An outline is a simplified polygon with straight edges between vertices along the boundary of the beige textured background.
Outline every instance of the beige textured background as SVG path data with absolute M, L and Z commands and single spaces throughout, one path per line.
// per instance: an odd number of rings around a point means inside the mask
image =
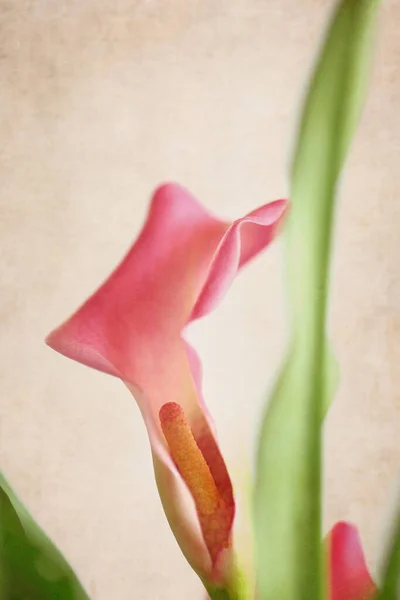
M 330 1 L 301 0 L 0 0 L 0 21 L 1 341 L 0 354 L 1 417 L 0 464 L 34 514 L 69 557 L 95 600 L 170 600 L 201 597 L 200 586 L 182 558 L 164 520 L 153 481 L 146 436 L 135 404 L 119 382 L 68 361 L 43 346 L 44 335 L 64 318 L 98 285 L 124 253 L 141 225 L 152 188 L 163 179 L 183 181 L 207 206 L 229 218 L 287 193 L 286 166 L 302 86 Z M 340 517 L 359 523 L 369 560 L 374 565 L 386 505 L 400 464 L 400 311 L 399 229 L 400 225 L 400 3 L 383 1 L 380 37 L 370 97 L 344 181 L 338 221 L 334 276 L 333 335 L 342 366 L 341 391 L 327 421 L 327 526 Z M 239 278 L 220 310 L 192 331 L 204 361 L 206 397 L 217 422 L 223 446 L 230 460 L 241 462 L 238 437 L 251 445 L 264 394 L 284 349 L 285 327 L 280 247 L 278 243 Z

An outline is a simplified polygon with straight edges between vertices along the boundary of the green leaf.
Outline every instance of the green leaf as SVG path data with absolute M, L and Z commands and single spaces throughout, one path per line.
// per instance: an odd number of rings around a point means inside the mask
M 89 600 L 88 596 L 79 582 L 71 568 L 58 550 L 35 522 L 9 485 L 0 472 L 0 600 Z
M 397 511 L 393 521 L 387 546 L 385 553 L 385 558 L 383 568 L 383 575 L 380 587 L 380 591 L 377 600 L 397 600 L 400 596 L 400 503 L 397 507 Z
M 286 251 L 291 323 L 291 336 L 288 354 L 263 419 L 259 441 L 254 511 L 259 591 L 260 600 L 318 600 L 324 596 L 321 544 L 321 431 L 323 417 L 334 387 L 334 363 L 326 338 L 326 322 L 329 264 L 334 203 L 338 177 L 357 123 L 365 93 L 365 87 L 378 2 L 374 0 L 343 0 L 338 6 L 333 16 L 311 81 L 302 115 L 291 171 L 291 209 L 287 224 Z

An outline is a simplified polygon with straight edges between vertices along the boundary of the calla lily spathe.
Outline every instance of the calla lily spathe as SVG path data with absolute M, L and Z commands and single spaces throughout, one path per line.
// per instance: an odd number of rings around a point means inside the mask
M 228 585 L 234 566 L 233 525 L 235 518 L 235 500 L 231 479 L 218 445 L 213 425 L 201 395 L 201 366 L 197 354 L 184 338 L 184 332 L 189 323 L 211 312 L 220 301 L 239 270 L 274 239 L 287 208 L 287 200 L 276 200 L 231 223 L 218 219 L 205 210 L 188 191 L 176 184 L 165 184 L 154 192 L 147 218 L 139 237 L 121 263 L 106 281 L 71 318 L 49 335 L 47 342 L 52 348 L 72 359 L 121 379 L 133 394 L 141 410 L 149 435 L 157 484 L 165 512 L 176 539 L 189 562 L 204 581 L 222 587 Z M 182 501 L 182 489 L 185 485 L 193 500 L 192 512 L 188 512 Z
M 328 566 L 329 582 L 329 600 L 372 600 L 377 593 L 377 589 L 368 570 L 363 552 L 359 535 L 355 526 L 347 522 L 337 522 L 327 537 Z

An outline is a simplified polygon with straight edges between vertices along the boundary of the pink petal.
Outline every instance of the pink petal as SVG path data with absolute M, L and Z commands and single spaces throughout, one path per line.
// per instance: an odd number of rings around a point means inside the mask
M 189 561 L 202 576 L 217 579 L 226 562 L 226 553 L 235 510 L 231 482 L 216 440 L 210 418 L 201 396 L 201 364 L 195 352 L 181 336 L 189 321 L 209 313 L 219 302 L 240 268 L 269 244 L 275 234 L 287 207 L 287 201 L 281 200 L 271 203 L 230 224 L 211 215 L 183 188 L 175 184 L 165 184 L 154 193 L 147 219 L 137 240 L 121 263 L 104 283 L 71 318 L 48 336 L 47 343 L 54 349 L 70 358 L 122 379 L 135 396 L 146 423 L 153 452 L 156 477 L 165 511 L 178 542 Z M 201 531 L 196 516 L 186 520 L 183 509 L 177 509 L 182 490 L 182 480 L 172 458 L 160 423 L 160 408 L 169 403 L 174 403 L 182 409 L 195 441 L 208 466 L 225 509 L 224 520 L 226 539 L 219 555 L 211 552 L 204 518 Z
M 345 522 L 338 522 L 332 529 L 328 536 L 328 541 L 330 552 L 329 556 L 330 574 L 330 600 L 369 600 L 375 596 L 377 589 L 369 573 L 362 548 L 360 538 L 356 527 L 349 523 Z

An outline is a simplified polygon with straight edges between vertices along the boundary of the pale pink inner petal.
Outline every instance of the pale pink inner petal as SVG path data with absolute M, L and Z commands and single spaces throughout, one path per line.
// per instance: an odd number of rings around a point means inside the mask
M 231 284 L 239 269 L 243 266 L 270 243 L 275 235 L 287 208 L 287 202 L 283 200 L 277 200 L 252 212 L 235 222 L 228 228 L 219 245 L 212 259 L 204 285 L 192 311 L 191 320 L 204 316 L 213 310 L 220 302 Z

